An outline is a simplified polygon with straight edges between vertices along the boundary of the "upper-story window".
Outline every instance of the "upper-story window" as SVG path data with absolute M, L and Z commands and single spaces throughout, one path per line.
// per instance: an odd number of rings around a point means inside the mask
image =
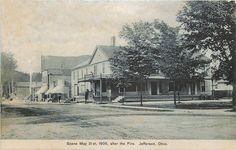
M 102 63 L 102 73 L 105 73 L 105 63 Z
M 88 68 L 86 68 L 86 75 L 88 75 Z
M 97 75 L 97 65 L 94 65 L 94 75 Z
M 84 78 L 83 70 L 81 70 L 81 78 Z
M 75 80 L 75 72 L 73 72 L 73 80 Z
M 160 69 L 156 69 L 155 72 L 155 74 L 160 74 Z

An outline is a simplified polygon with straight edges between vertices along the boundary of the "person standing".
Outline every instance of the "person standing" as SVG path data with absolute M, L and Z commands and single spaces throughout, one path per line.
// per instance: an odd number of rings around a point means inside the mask
M 87 103 L 89 92 L 88 88 L 85 93 L 85 105 Z

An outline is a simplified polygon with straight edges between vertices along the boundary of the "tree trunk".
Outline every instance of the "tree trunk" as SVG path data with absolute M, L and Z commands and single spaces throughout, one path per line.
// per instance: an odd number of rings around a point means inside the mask
M 125 102 L 126 88 L 124 86 L 123 97 L 123 104 L 122 102 L 123 106 Z
M 141 82 L 140 89 L 141 87 L 140 92 L 140 103 L 141 101 L 140 105 L 143 106 L 143 100 L 142 91 L 143 83 L 141 79 Z
M 232 101 L 233 109 L 236 110 L 236 43 L 234 40 L 233 46 L 232 59 L 233 75 L 233 86 Z M 236 38 L 236 33 L 235 35 L 236 31 L 236 28 L 234 24 L 232 27 L 232 28 L 234 39 Z M 236 9 L 234 12 L 233 19 L 235 25 L 236 23 Z
M 232 65 L 233 69 L 233 84 L 232 99 L 232 106 L 235 111 L 236 109 L 236 49 L 235 47 L 232 55 L 232 57 L 233 67 Z
M 125 101 L 126 89 L 125 82 L 123 78 L 122 80 L 122 84 L 123 92 L 123 96 L 122 105 L 124 105 Z
M 176 81 L 174 79 L 174 104 L 176 107 Z

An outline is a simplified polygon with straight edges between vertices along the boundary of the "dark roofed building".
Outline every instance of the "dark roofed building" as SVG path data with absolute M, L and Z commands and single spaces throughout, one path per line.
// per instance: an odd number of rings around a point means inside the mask
M 80 56 L 41 56 L 41 71 L 50 70 L 55 70 L 62 69 L 69 70 L 78 64 L 82 63 L 87 60 L 87 59 L 91 57 L 88 55 L 84 55 Z

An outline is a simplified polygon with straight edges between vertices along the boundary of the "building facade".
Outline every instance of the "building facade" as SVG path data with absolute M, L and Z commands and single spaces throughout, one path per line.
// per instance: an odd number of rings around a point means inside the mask
M 30 82 L 16 82 L 15 85 L 15 93 L 16 97 L 20 98 L 18 99 L 23 99 L 27 98 L 28 99 L 30 95 Z M 32 98 L 33 98 L 36 92 L 37 91 L 39 90 L 41 86 L 41 82 L 32 82 L 31 85 L 31 90 Z

